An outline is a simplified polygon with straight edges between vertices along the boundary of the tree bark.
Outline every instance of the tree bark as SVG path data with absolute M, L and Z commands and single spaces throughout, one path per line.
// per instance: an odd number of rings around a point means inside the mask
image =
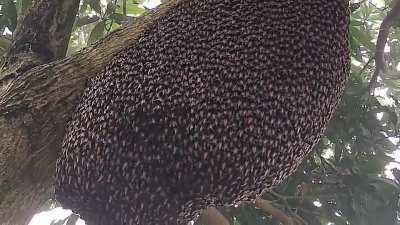
M 14 39 L 9 54 L 14 56 L 22 52 L 29 52 L 39 58 L 44 62 L 50 61 L 56 59 L 60 59 L 64 57 L 67 50 L 71 32 L 79 6 L 80 0 L 38 0 L 33 2 L 32 6 L 25 15 L 19 22 L 14 34 Z
M 116 53 L 129 46 L 134 45 L 142 33 L 158 18 L 181 0 L 173 0 L 161 6 L 155 11 L 138 19 L 134 24 L 111 34 L 106 38 L 92 46 L 71 57 L 56 61 L 51 60 L 59 59 L 61 54 L 65 54 L 65 48 L 62 44 L 50 43 L 43 43 L 50 37 L 66 44 L 65 39 L 57 39 L 60 35 L 50 32 L 33 44 L 38 46 L 42 43 L 43 50 L 32 49 L 28 50 L 20 46 L 30 42 L 32 33 L 39 33 L 45 30 L 44 26 L 32 29 L 27 24 L 31 21 L 39 21 L 40 14 L 33 8 L 26 14 L 34 18 L 21 20 L 14 44 L 8 60 L 8 68 L 2 71 L 0 75 L 0 215 L 0 225 L 21 225 L 26 224 L 42 205 L 52 197 L 52 185 L 56 158 L 60 148 L 65 126 L 84 89 L 86 80 L 99 74 Z M 38 7 L 40 12 L 50 16 L 47 21 L 60 17 L 60 13 L 52 13 L 39 7 L 47 7 L 47 10 L 60 10 L 60 7 L 68 6 L 63 15 L 72 15 L 69 0 L 57 1 L 42 0 L 35 3 L 32 7 Z M 50 26 L 55 26 L 50 21 Z

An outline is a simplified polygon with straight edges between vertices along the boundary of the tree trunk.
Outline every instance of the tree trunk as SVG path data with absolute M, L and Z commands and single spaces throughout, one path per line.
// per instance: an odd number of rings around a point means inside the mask
M 174 0 L 164 4 L 155 11 L 138 19 L 133 25 L 110 34 L 107 38 L 71 57 L 63 59 L 70 34 L 73 21 L 79 4 L 79 0 L 37 0 L 19 23 L 5 69 L 0 74 L 0 138 L 0 225 L 20 225 L 27 224 L 33 215 L 38 212 L 41 206 L 52 197 L 52 185 L 55 168 L 55 161 L 60 148 L 65 126 L 84 88 L 86 80 L 100 73 L 115 54 L 127 46 L 133 45 L 150 24 L 180 0 Z M 41 25 L 33 27 L 32 23 Z M 28 44 L 32 48 L 24 48 Z M 62 30 L 66 27 L 68 31 Z

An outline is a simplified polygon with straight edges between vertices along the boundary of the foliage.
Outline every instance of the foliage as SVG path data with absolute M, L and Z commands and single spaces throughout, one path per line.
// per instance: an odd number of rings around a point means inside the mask
M 388 0 L 365 0 L 358 3 L 352 2 L 352 12 L 349 30 L 351 34 L 351 76 L 348 81 L 345 95 L 338 111 L 326 131 L 325 135 L 314 151 L 302 165 L 300 169 L 283 184 L 264 196 L 276 207 L 294 219 L 295 224 L 326 225 L 371 225 L 375 224 L 390 225 L 400 224 L 398 217 L 399 209 L 398 203 L 400 190 L 399 181 L 393 178 L 388 170 L 388 165 L 392 167 L 397 165 L 393 157 L 399 145 L 400 83 L 400 21 L 391 32 L 386 53 L 388 70 L 379 81 L 378 89 L 372 97 L 369 93 L 369 81 L 374 69 L 374 61 L 375 41 L 379 30 L 379 26 L 390 7 L 392 2 Z M 138 0 L 82 0 L 75 22 L 67 54 L 73 54 L 86 46 L 99 40 L 113 31 L 131 23 L 146 10 Z M 31 0 L 0 0 L 0 56 L 6 52 L 11 42 L 11 34 L 15 30 L 18 18 L 22 16 L 31 3 Z M 234 225 L 243 225 L 280 224 L 277 220 L 248 204 L 240 206 L 220 209 Z M 72 219 L 66 219 L 52 224 L 64 224 Z
M 349 29 L 351 34 L 351 76 L 347 84 L 347 88 L 339 109 L 314 152 L 302 165 L 300 169 L 283 184 L 263 197 L 268 199 L 278 208 L 294 219 L 294 224 L 327 225 L 340 224 L 363 225 L 371 225 L 375 224 L 390 225 L 398 224 L 400 180 L 392 180 L 387 177 L 389 173 L 387 165 L 396 165 L 393 155 L 398 148 L 399 132 L 400 75 L 399 71 L 400 55 L 400 33 L 398 29 L 393 30 L 388 41 L 387 60 L 389 70 L 384 74 L 379 82 L 379 87 L 372 97 L 369 93 L 369 80 L 374 70 L 373 59 L 375 48 L 375 40 L 379 30 L 379 26 L 390 7 L 390 1 L 364 1 L 360 4 L 353 4 L 353 10 Z M 231 219 L 231 224 L 280 224 L 277 220 L 272 219 L 263 212 L 252 207 L 245 206 L 237 208 L 224 210 L 225 215 Z
M 94 0 L 83 0 L 81 3 L 80 9 L 74 25 L 74 31 L 71 37 L 68 54 L 72 54 L 87 45 L 92 44 L 111 32 L 123 26 L 125 26 L 132 22 L 135 18 L 141 14 L 146 10 L 140 5 L 141 1 L 131 0 L 110 0 L 106 1 Z
M 81 0 L 79 12 L 76 17 L 68 49 L 68 56 L 91 44 L 99 40 L 113 31 L 127 25 L 144 12 L 145 12 L 145 8 L 141 5 L 142 1 L 138 0 Z M 11 43 L 11 33 L 15 30 L 18 18 L 20 18 L 32 3 L 32 0 L 0 0 L 0 56 L 6 53 Z

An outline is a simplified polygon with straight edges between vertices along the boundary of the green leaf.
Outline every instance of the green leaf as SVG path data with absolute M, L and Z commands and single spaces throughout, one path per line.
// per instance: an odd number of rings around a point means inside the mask
M 372 52 L 375 51 L 375 45 L 372 41 L 373 38 L 366 32 L 360 30 L 358 27 L 354 26 L 350 26 L 350 30 L 351 36 L 370 51 Z
M 95 16 L 88 16 L 80 17 L 76 18 L 74 25 L 73 30 L 75 30 L 80 27 L 96 22 L 100 20 L 100 16 L 99 18 L 96 14 Z
M 23 15 L 27 9 L 31 6 L 32 2 L 32 0 L 16 0 L 16 4 L 18 15 Z
M 363 173 L 372 174 L 379 174 L 383 171 L 386 164 L 385 165 L 385 161 L 375 158 L 371 159 L 369 159 L 364 165 L 360 166 L 362 170 Z
M 145 9 L 141 8 L 138 3 L 132 2 L 127 2 L 126 9 L 126 11 L 127 15 L 138 16 L 145 12 Z M 123 14 L 123 5 L 122 1 L 118 1 L 118 7 L 116 11 L 118 13 Z
M 11 44 L 11 40 L 10 40 L 7 38 L 3 36 L 0 36 L 0 49 L 3 51 L 7 50 Z
M 12 31 L 14 31 L 16 27 L 17 23 L 17 11 L 15 3 L 11 0 L 6 0 L 2 3 L 4 4 L 1 9 L 2 18 L 3 22 L 6 22 L 6 26 Z
M 356 19 L 357 18 L 351 17 L 350 22 L 350 26 L 361 26 L 365 24 L 361 21 Z
M 67 217 L 61 220 L 56 219 L 56 220 L 51 221 L 50 225 L 64 225 L 66 221 L 67 221 L 69 217 Z
M 111 2 L 107 4 L 106 8 L 105 15 L 109 15 L 113 13 L 117 7 L 117 5 L 115 5 Z
M 68 218 L 67 223 L 66 221 L 65 225 L 75 225 L 79 218 L 79 216 L 75 214 L 71 214 Z
M 90 34 L 87 43 L 88 45 L 92 44 L 98 40 L 103 37 L 105 29 L 105 23 L 104 21 L 100 21 L 95 25 Z
M 79 11 L 80 14 L 82 14 L 86 12 L 88 8 L 89 4 L 87 0 L 84 0 L 81 5 Z
M 122 24 L 125 22 L 132 21 L 133 17 L 126 16 L 120 13 L 115 13 L 111 14 L 109 18 L 114 20 L 116 23 L 121 25 Z
M 369 176 L 369 179 L 373 182 L 379 183 L 387 185 L 387 187 L 393 188 L 393 190 L 397 190 L 400 191 L 400 187 L 399 184 L 398 184 L 392 180 L 387 178 L 381 177 Z
M 101 9 L 100 0 L 89 0 L 88 3 L 93 10 L 99 14 L 101 14 Z

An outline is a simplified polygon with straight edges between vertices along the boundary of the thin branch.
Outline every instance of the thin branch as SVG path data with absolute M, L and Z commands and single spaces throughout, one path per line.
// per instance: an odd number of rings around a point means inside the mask
M 203 211 L 202 217 L 203 215 L 207 225 L 228 225 L 230 224 L 228 220 L 214 207 L 210 207 Z
M 334 171 L 337 173 L 339 173 L 339 171 L 335 166 L 330 160 L 326 159 L 322 156 L 319 154 L 318 155 L 319 157 L 322 162 L 327 165 Z
M 270 191 L 271 194 L 277 197 L 282 200 L 282 201 L 291 214 L 295 214 L 292 210 L 290 205 L 289 204 L 287 200 L 288 198 L 277 193 L 273 191 Z
M 106 26 L 105 30 L 106 30 L 107 35 L 109 34 L 111 30 L 113 25 L 114 25 L 114 19 L 111 19 L 111 21 L 108 27 Z M 113 12 L 109 14 L 111 14 L 115 13 L 115 12 L 117 5 L 117 0 L 115 0 L 112 2 L 113 6 Z
M 294 225 L 294 222 L 292 218 L 279 209 L 273 206 L 269 201 L 259 198 L 257 198 L 255 202 L 256 207 L 257 207 L 263 210 L 267 213 L 271 215 L 273 217 L 278 220 L 284 225 Z
M 400 17 L 400 0 L 394 0 L 394 5 L 392 9 L 391 9 L 383 20 L 383 21 L 380 27 L 377 42 L 375 54 L 374 59 L 375 57 L 375 70 L 371 78 L 369 85 L 370 94 L 372 94 L 375 88 L 379 75 L 386 70 L 384 54 L 384 52 L 387 41 L 389 35 L 390 29 L 393 25 Z
M 73 214 L 69 216 L 67 222 L 66 221 L 65 225 L 75 225 L 79 218 L 80 217 L 76 214 Z
M 364 74 L 364 72 L 373 60 L 374 58 L 375 57 L 371 57 L 359 72 L 359 74 L 360 76 L 363 72 Z
M 10 49 L 11 57 L 22 53 L 34 53 L 34 57 L 39 57 L 44 63 L 65 57 L 74 21 L 79 8 L 79 0 L 38 0 L 33 2 L 31 7 L 19 22 L 14 35 L 14 41 Z
M 295 213 L 293 220 L 294 218 L 294 222 L 295 220 L 297 224 L 304 224 L 304 225 L 308 224 L 307 221 L 306 221 L 300 216 L 296 214 Z
M 123 0 L 123 15 L 126 16 L 127 16 L 127 0 Z

